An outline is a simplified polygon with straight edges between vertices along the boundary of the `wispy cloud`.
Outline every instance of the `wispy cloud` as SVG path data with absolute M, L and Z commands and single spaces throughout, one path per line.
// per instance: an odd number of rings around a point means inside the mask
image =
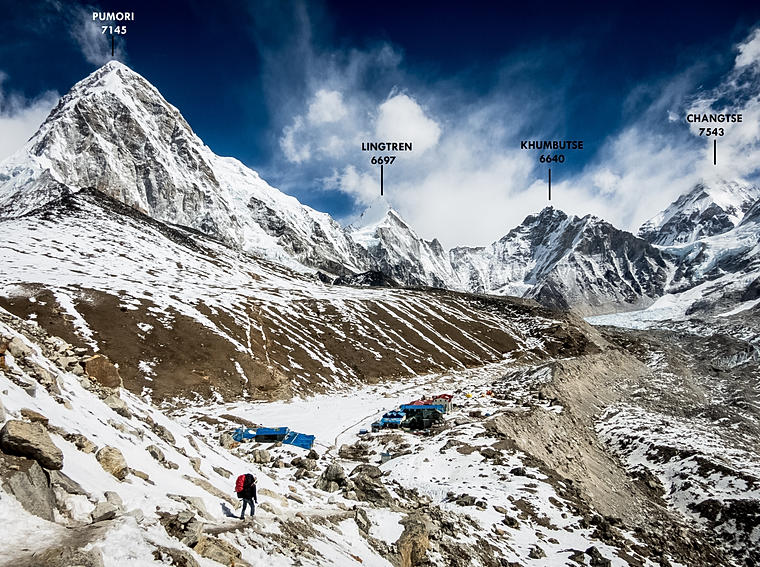
M 379 171 L 360 150 L 361 141 L 413 141 L 414 152 L 398 155 L 395 163 L 385 168 L 386 197 L 425 238 L 438 237 L 445 245 L 484 244 L 500 237 L 530 214 L 547 205 L 546 167 L 538 165 L 536 153 L 519 151 L 519 139 L 549 139 L 561 135 L 568 104 L 567 84 L 553 79 L 549 89 L 539 82 L 546 65 L 558 65 L 558 51 L 525 51 L 501 62 L 488 89 L 474 90 L 466 73 L 456 77 L 424 76 L 409 70 L 400 47 L 381 42 L 357 48 L 332 48 L 330 40 L 318 36 L 328 27 L 314 21 L 324 16 L 308 11 L 305 4 L 291 4 L 293 11 L 274 3 L 277 17 L 256 12 L 262 27 L 275 20 L 282 26 L 264 30 L 274 40 L 260 45 L 273 120 L 282 154 L 269 169 L 289 171 L 290 187 L 340 193 L 353 199 L 356 214 L 379 194 Z M 633 230 L 701 178 L 750 176 L 759 156 L 741 153 L 757 142 L 760 111 L 756 62 L 760 51 L 760 35 L 755 32 L 737 48 L 735 68 L 718 91 L 707 93 L 695 90 L 708 65 L 698 61 L 675 76 L 636 86 L 620 109 L 626 121 L 599 146 L 584 169 L 571 174 L 556 169 L 552 205 L 574 214 L 595 213 L 620 227 Z M 746 122 L 720 141 L 726 164 L 715 169 L 708 158 L 707 141 L 691 134 L 684 118 L 689 108 L 709 108 L 740 98 Z
M 58 93 L 51 91 L 47 91 L 32 99 L 28 99 L 17 93 L 11 92 L 6 89 L 4 84 L 8 77 L 4 72 L 0 71 L 0 133 L 0 160 L 4 159 L 20 149 L 24 144 L 37 130 L 57 101 L 59 97 Z
M 59 16 L 63 20 L 71 38 L 80 51 L 85 60 L 94 65 L 100 66 L 113 59 L 125 62 L 127 61 L 126 43 L 126 36 L 119 36 L 115 42 L 112 57 L 111 35 L 103 34 L 101 26 L 110 24 L 108 22 L 94 21 L 92 16 L 94 12 L 104 11 L 97 6 L 86 4 L 75 4 L 54 0 L 48 0 L 50 6 Z M 115 25 L 120 22 L 110 22 Z

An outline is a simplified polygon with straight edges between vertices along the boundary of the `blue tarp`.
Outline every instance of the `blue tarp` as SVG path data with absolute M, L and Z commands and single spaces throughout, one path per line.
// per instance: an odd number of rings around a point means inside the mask
M 288 427 L 270 428 L 261 427 L 256 430 L 256 436 L 286 436 L 290 431 Z
M 233 439 L 237 442 L 241 442 L 246 439 L 269 438 L 280 440 L 285 444 L 289 444 L 307 449 L 311 449 L 315 438 L 313 435 L 308 435 L 295 432 L 286 427 L 274 428 L 259 428 L 255 430 L 249 428 L 239 427 L 233 434 Z
M 256 435 L 256 431 L 243 427 L 239 427 L 232 435 L 233 439 L 237 442 L 241 442 L 245 439 L 253 439 Z
M 300 447 L 306 449 L 311 449 L 315 438 L 315 436 L 298 433 L 294 432 L 290 432 L 283 441 L 283 443 L 292 445 Z
M 419 405 L 410 404 L 408 405 L 402 405 L 400 409 L 404 411 L 427 410 L 435 410 L 441 412 L 439 413 L 444 413 L 444 406 L 439 404 L 435 404 Z
M 397 410 L 393 410 L 389 412 L 388 412 L 383 415 L 383 418 L 395 419 L 398 418 L 402 419 L 405 417 L 405 413 L 403 411 Z

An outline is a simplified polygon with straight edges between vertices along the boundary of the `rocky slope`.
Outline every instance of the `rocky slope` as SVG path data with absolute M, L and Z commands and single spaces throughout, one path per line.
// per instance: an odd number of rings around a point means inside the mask
M 625 331 L 584 329 L 588 347 L 558 350 L 556 357 L 533 363 L 501 362 L 484 367 L 416 377 L 281 402 L 196 400 L 192 405 L 162 403 L 162 410 L 120 387 L 118 370 L 86 348 L 79 349 L 0 309 L 0 427 L 0 514 L 7 542 L 0 549 L 0 565 L 54 567 L 68 565 L 172 565 L 199 566 L 367 564 L 382 567 L 542 565 L 588 565 L 624 567 L 747 565 L 757 561 L 757 450 L 757 367 L 750 357 L 736 357 L 748 347 L 737 339 L 697 339 L 690 343 L 674 333 L 632 335 Z M 455 394 L 453 411 L 427 436 L 394 430 L 366 436 L 357 433 L 389 408 L 438 391 Z M 238 425 L 288 426 L 317 436 L 314 451 L 278 444 L 234 443 L 228 433 Z M 259 506 L 254 520 L 235 519 L 239 506 L 231 491 L 236 474 L 251 470 L 258 479 Z
M 432 292 L 334 286 L 228 247 L 197 232 L 164 225 L 94 190 L 77 192 L 23 217 L 0 222 L 0 248 L 4 260 L 0 279 L 0 305 L 79 346 L 103 352 L 119 364 L 127 386 L 135 393 L 150 392 L 155 398 L 204 396 L 277 398 L 391 377 L 400 378 L 429 371 L 478 365 L 503 358 L 543 358 L 581 334 L 567 315 L 552 313 L 531 302 L 473 296 L 445 291 Z
M 26 146 L 0 166 L 0 219 L 17 217 L 68 194 L 88 188 L 93 188 L 157 220 L 191 228 L 221 240 L 232 246 L 293 266 L 301 264 L 338 274 L 366 268 L 362 252 L 329 215 L 315 211 L 271 187 L 253 171 L 234 159 L 216 156 L 195 134 L 176 108 L 169 104 L 148 81 L 121 63 L 112 61 L 78 83 L 61 100 Z
M 348 227 L 349 236 L 369 253 L 372 269 L 397 282 L 410 286 L 422 286 L 473 291 L 460 284 L 449 261 L 448 255 L 438 240 L 427 241 L 418 236 L 384 198 L 380 197 L 365 210 L 357 221 Z
M 572 307 L 585 314 L 613 309 L 617 311 L 645 307 L 662 294 L 668 279 L 669 266 L 661 252 L 644 241 L 595 217 L 570 217 L 558 210 L 546 208 L 540 214 L 527 217 L 521 225 L 490 246 L 481 248 L 456 248 L 451 251 L 452 264 L 460 279 L 470 288 L 481 292 L 532 297 L 544 304 L 561 308 Z

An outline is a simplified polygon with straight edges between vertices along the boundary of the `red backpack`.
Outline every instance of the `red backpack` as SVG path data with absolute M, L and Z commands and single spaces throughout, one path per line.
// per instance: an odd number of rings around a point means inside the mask
M 243 491 L 245 486 L 246 475 L 244 474 L 237 477 L 235 487 L 235 492 L 237 493 Z

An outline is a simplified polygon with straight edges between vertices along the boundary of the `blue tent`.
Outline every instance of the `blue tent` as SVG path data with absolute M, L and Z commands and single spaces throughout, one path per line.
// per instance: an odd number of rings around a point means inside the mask
M 292 445 L 300 447 L 306 449 L 311 449 L 314 442 L 315 436 L 298 433 L 290 431 L 283 441 L 283 443 Z
M 294 432 L 287 427 L 271 428 L 260 427 L 255 430 L 249 428 L 239 427 L 233 434 L 233 439 L 237 442 L 242 442 L 248 439 L 254 439 L 259 442 L 280 442 L 300 447 L 306 449 L 312 449 L 315 436 Z

